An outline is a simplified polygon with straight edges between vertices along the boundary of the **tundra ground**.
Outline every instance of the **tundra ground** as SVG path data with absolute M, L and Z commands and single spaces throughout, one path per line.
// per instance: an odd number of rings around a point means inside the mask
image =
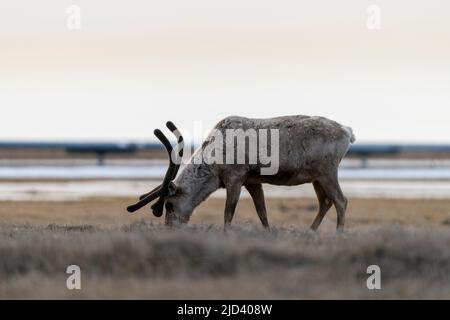
M 335 232 L 335 211 L 331 209 L 318 234 L 307 230 L 314 217 L 317 206 L 315 199 L 268 199 L 269 220 L 273 225 L 271 233 L 262 230 L 250 199 L 243 199 L 238 208 L 233 228 L 226 233 L 222 232 L 223 200 L 212 198 L 199 207 L 189 226 L 178 230 L 168 230 L 146 210 L 133 216 L 127 215 L 123 208 L 133 200 L 117 198 L 67 202 L 0 202 L 0 298 L 180 298 L 268 299 L 387 298 L 450 299 L 450 200 L 411 200 L 357 199 L 351 200 L 347 217 L 347 231 L 339 236 Z M 66 285 L 66 267 L 74 264 L 80 266 L 82 274 L 81 290 L 67 290 Z M 368 266 L 374 264 L 381 266 L 381 290 L 368 290 L 366 284 Z

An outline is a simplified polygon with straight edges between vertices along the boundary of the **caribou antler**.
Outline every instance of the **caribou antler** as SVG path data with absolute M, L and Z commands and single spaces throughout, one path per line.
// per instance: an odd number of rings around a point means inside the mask
M 177 163 L 180 163 L 183 156 L 184 148 L 184 140 L 181 134 L 174 124 L 170 121 L 166 123 L 166 125 L 177 138 L 179 149 L 178 159 Z M 145 198 L 154 192 L 161 189 L 163 185 L 159 185 L 158 187 L 147 193 L 140 196 L 138 200 L 141 200 Z M 179 164 L 175 169 L 173 175 L 170 180 L 172 181 L 176 176 L 178 172 L 179 168 Z M 173 152 L 173 148 L 170 152 L 171 153 Z
M 169 183 L 175 178 L 178 172 L 183 154 L 184 144 L 184 140 L 181 134 L 174 124 L 170 121 L 166 123 L 167 128 L 177 137 L 179 149 L 177 149 L 178 153 L 177 158 L 174 162 L 172 156 L 173 150 L 172 146 L 164 134 L 157 128 L 154 132 L 155 135 L 165 147 L 169 156 L 169 166 L 164 178 L 163 183 L 148 193 L 139 197 L 140 201 L 133 205 L 127 207 L 127 211 L 131 213 L 136 211 L 149 203 L 158 197 L 158 200 L 152 207 L 153 214 L 158 217 L 162 216 L 164 205 L 166 195 L 167 197 Z

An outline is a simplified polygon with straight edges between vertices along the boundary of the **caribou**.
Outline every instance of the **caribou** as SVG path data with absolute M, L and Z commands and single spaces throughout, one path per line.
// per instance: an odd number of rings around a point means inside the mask
M 352 143 L 356 140 L 351 128 L 324 117 L 296 115 L 264 119 L 254 119 L 235 116 L 225 118 L 216 125 L 213 130 L 189 159 L 178 175 L 184 148 L 184 139 L 177 127 L 170 121 L 165 125 L 176 136 L 178 144 L 175 150 L 166 136 L 158 129 L 153 132 L 164 146 L 169 156 L 169 165 L 162 184 L 151 191 L 139 197 L 139 201 L 126 209 L 131 213 L 158 199 L 151 207 L 154 215 L 160 218 L 166 208 L 165 224 L 169 226 L 181 225 L 188 222 L 195 208 L 215 191 L 221 188 L 226 188 L 224 223 L 225 230 L 231 223 L 241 194 L 242 187 L 246 188 L 252 199 L 259 218 L 263 226 L 269 230 L 269 225 L 262 184 L 269 184 L 281 186 L 294 186 L 312 182 L 319 203 L 318 212 L 311 226 L 311 230 L 317 230 L 329 209 L 334 205 L 337 215 L 337 230 L 342 232 L 345 222 L 345 214 L 348 201 L 341 189 L 338 179 L 338 166 Z M 268 166 L 261 159 L 251 162 L 250 150 L 254 150 L 255 145 L 260 149 L 265 149 L 273 153 L 277 152 L 277 170 L 268 174 L 264 170 Z M 245 149 L 239 151 L 233 139 L 220 138 L 237 129 L 244 134 L 244 142 L 250 140 Z M 272 136 L 276 136 L 277 140 L 271 139 L 270 145 L 265 145 L 261 138 L 268 134 L 256 136 L 256 141 L 250 141 L 251 136 L 245 133 L 251 130 L 254 132 L 270 130 Z M 210 161 L 213 154 L 215 160 L 223 158 L 217 156 L 217 152 L 234 151 L 238 154 L 229 157 L 225 155 L 226 159 L 239 159 L 239 152 L 243 153 L 244 162 Z M 207 151 L 210 156 L 200 157 Z

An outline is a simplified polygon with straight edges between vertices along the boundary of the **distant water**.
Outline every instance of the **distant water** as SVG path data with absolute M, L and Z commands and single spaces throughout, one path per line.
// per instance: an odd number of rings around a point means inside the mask
M 129 180 L 99 180 L 95 181 L 77 180 L 73 181 L 32 182 L 34 181 L 14 182 L 0 181 L 0 201 L 60 201 L 79 200 L 89 198 L 131 197 L 137 199 L 138 195 L 145 193 L 158 185 L 160 180 L 137 181 Z M 433 181 L 429 180 L 419 181 L 413 181 L 397 180 L 393 181 L 371 180 L 360 181 L 356 180 L 341 180 L 341 187 L 348 198 L 364 198 L 435 199 L 450 199 L 450 180 L 444 181 Z M 311 183 L 299 186 L 289 187 L 264 185 L 265 196 L 269 198 L 291 198 L 316 197 Z M 226 197 L 223 189 L 214 193 L 212 197 Z M 241 197 L 249 197 L 244 189 Z
M 57 201 L 66 200 L 76 200 L 93 197 L 136 197 L 140 194 L 148 191 L 158 185 L 166 172 L 166 164 L 133 166 L 129 165 L 119 165 L 97 166 L 92 165 L 64 166 L 0 166 L 0 200 L 24 201 L 39 200 Z M 441 199 L 450 198 L 450 167 L 388 167 L 364 168 L 347 166 L 340 169 L 341 186 L 348 197 L 359 198 L 420 198 Z M 311 184 L 300 186 L 288 187 L 264 185 L 266 197 L 288 198 L 303 197 L 315 197 L 314 191 Z M 225 197 L 224 191 L 220 190 L 212 196 Z M 244 189 L 242 197 L 249 197 Z M 45 182 L 46 178 L 52 182 Z
M 167 169 L 165 161 L 149 163 L 138 163 L 122 162 L 110 163 L 105 166 L 97 166 L 93 164 L 42 163 L 38 165 L 32 163 L 15 163 L 11 165 L 0 165 L 0 200 L 14 200 L 19 201 L 42 200 L 58 201 L 65 200 L 74 200 L 93 197 L 136 197 L 140 194 L 148 191 L 158 185 L 162 179 Z M 341 185 L 346 195 L 350 197 L 373 198 L 422 198 L 441 199 L 450 198 L 450 160 L 402 160 L 370 159 L 367 168 L 362 168 L 360 160 L 346 159 L 341 167 L 339 172 Z M 314 191 L 311 184 L 301 186 L 291 187 L 280 187 L 265 185 L 264 189 L 267 197 L 287 198 L 294 197 L 315 197 Z M 225 197 L 224 191 L 220 190 L 212 196 Z M 243 196 L 248 197 L 244 189 Z
M 166 165 L 154 165 L 152 166 L 20 166 L 0 167 L 0 179 L 16 179 L 20 180 L 39 179 L 145 179 L 162 179 L 167 169 Z M 340 178 L 346 180 L 450 180 L 450 167 L 400 168 L 341 168 L 339 172 Z
M 163 177 L 167 168 L 166 166 L 160 166 L 158 165 L 145 167 L 141 166 L 99 166 L 94 165 L 90 166 L 22 166 L 0 167 L 0 179 L 21 179 L 25 180 L 34 179 L 116 179 L 135 179 L 139 178 L 148 179 L 155 179 Z

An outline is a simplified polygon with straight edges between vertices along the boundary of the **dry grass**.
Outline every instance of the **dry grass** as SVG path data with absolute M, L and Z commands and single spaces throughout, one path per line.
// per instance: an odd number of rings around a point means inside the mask
M 30 201 L 22 202 L 6 201 L 0 202 L 0 223 L 17 224 L 47 225 L 52 223 L 57 224 L 88 224 L 98 226 L 120 226 L 144 219 L 151 223 L 160 223 L 161 219 L 153 217 L 148 208 L 144 208 L 134 215 L 127 214 L 125 208 L 137 199 L 117 198 L 99 198 L 80 201 L 63 201 L 59 202 L 45 201 Z M 349 205 L 347 213 L 347 227 L 353 228 L 383 224 L 398 224 L 408 226 L 427 226 L 450 225 L 450 200 L 414 199 L 351 199 Z M 310 198 L 280 199 L 268 198 L 267 202 L 269 222 L 278 226 L 285 226 L 308 227 L 312 222 L 317 210 L 317 200 Z M 223 224 L 224 199 L 216 198 L 210 198 L 195 210 L 191 223 Z M 246 222 L 259 223 L 252 201 L 248 197 L 240 200 L 233 223 L 240 224 Z M 330 209 L 321 228 L 322 231 L 333 232 L 335 227 L 336 215 L 334 209 Z
M 102 228 L 87 225 L 81 226 L 67 226 L 51 225 L 46 227 L 5 225 L 0 227 L 0 278 L 0 298 L 243 298 L 450 298 L 450 233 L 447 227 L 424 228 L 392 227 L 365 228 L 354 231 L 348 231 L 342 235 L 313 233 L 304 228 L 275 228 L 270 234 L 250 224 L 242 224 L 224 234 L 219 226 L 201 224 L 189 226 L 180 230 L 167 230 L 163 226 L 141 222 L 120 227 Z M 83 274 L 81 291 L 70 291 L 65 288 L 66 267 L 72 264 L 80 265 Z M 380 265 L 382 272 L 382 290 L 372 292 L 366 288 L 366 267 L 372 264 Z
M 350 202 L 347 231 L 342 235 L 335 235 L 335 210 L 330 211 L 318 234 L 307 230 L 314 217 L 317 206 L 315 199 L 268 199 L 269 217 L 274 229 L 269 233 L 261 229 L 250 199 L 243 199 L 239 205 L 233 229 L 226 233 L 222 231 L 223 199 L 210 199 L 199 208 L 189 226 L 177 231 L 166 229 L 146 211 L 134 216 L 127 215 L 123 209 L 131 199 L 93 199 L 81 202 L 0 202 L 0 298 L 235 298 L 308 298 L 419 298 L 450 298 L 450 200 L 388 200 L 355 199 Z M 372 292 L 366 288 L 366 267 L 371 264 L 380 265 L 382 272 L 382 290 Z M 82 272 L 82 291 L 69 291 L 66 287 L 66 267 L 72 264 L 80 265 Z

